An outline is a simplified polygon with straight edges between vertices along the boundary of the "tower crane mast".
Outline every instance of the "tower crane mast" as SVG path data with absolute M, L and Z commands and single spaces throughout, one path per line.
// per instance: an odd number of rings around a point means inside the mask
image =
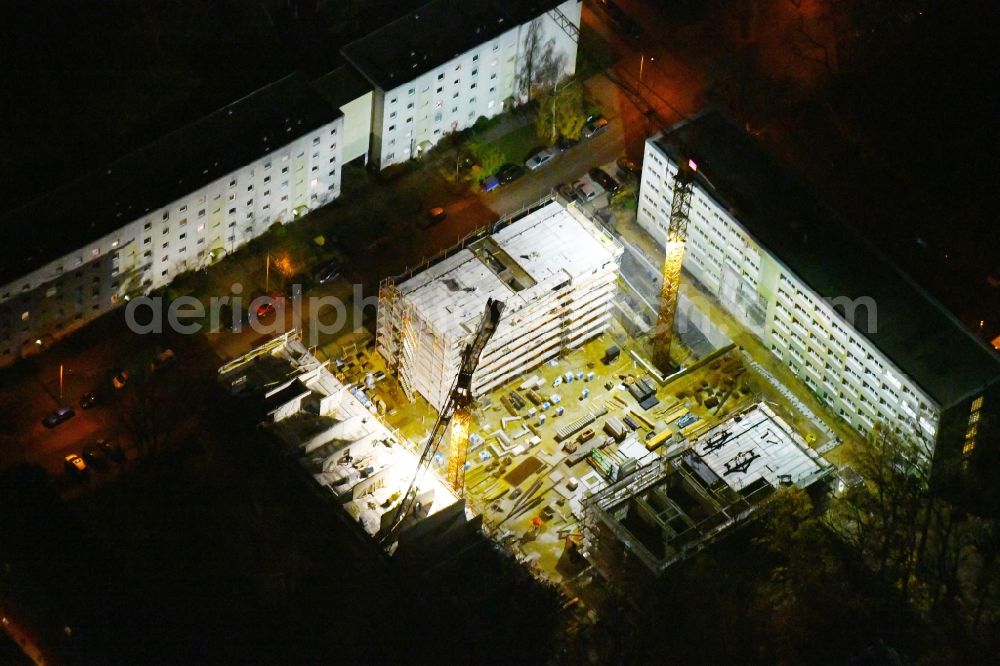
M 687 232 L 691 202 L 693 178 L 698 166 L 692 159 L 680 159 L 675 177 L 667 235 L 658 316 L 653 338 L 653 364 L 663 372 L 671 369 L 670 350 L 674 330 L 681 272 L 687 238 Z

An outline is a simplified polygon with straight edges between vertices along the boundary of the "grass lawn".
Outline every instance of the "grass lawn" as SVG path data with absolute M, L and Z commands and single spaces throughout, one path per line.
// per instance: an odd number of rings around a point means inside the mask
M 516 164 L 523 165 L 524 161 L 530 156 L 532 149 L 540 146 L 546 142 L 538 140 L 534 121 L 498 139 L 494 143 L 503 153 L 506 157 L 506 161 Z

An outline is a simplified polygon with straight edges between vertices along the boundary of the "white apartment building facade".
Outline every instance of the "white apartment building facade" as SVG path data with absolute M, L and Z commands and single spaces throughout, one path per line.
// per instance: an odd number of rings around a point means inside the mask
M 929 456 L 940 439 L 959 440 L 966 455 L 975 448 L 984 396 L 1000 387 L 1000 364 L 984 345 L 980 345 L 922 292 L 833 219 L 793 181 L 778 175 L 774 164 L 747 134 L 718 114 L 710 113 L 680 124 L 667 136 L 654 137 L 646 141 L 637 222 L 661 243 L 665 242 L 678 159 L 694 159 L 699 168 L 692 195 L 684 269 L 708 293 L 767 345 L 827 406 L 865 436 L 879 425 L 926 444 Z
M 437 0 L 342 49 L 346 58 L 374 85 L 369 156 L 380 169 L 417 157 L 448 134 L 471 126 L 480 117 L 492 117 L 527 99 L 528 89 L 549 86 L 574 73 L 582 3 L 578 0 L 542 3 L 520 2 L 498 3 L 482 0 L 456 4 Z
M 576 208 L 550 202 L 487 236 L 483 236 L 400 283 L 385 283 L 380 293 L 376 345 L 382 355 L 395 370 L 405 391 L 411 395 L 418 393 L 439 410 L 445 403 L 458 372 L 461 354 L 480 323 L 489 297 L 502 301 L 506 305 L 496 332 L 485 348 L 473 378 L 473 394 L 480 395 L 560 354 L 600 335 L 610 322 L 623 247 Z
M 73 184 L 5 217 L 21 225 L 25 254 L 15 260 L 7 259 L 0 272 L 7 278 L 0 288 L 0 364 L 5 364 L 34 351 L 123 303 L 127 298 L 166 285 L 179 274 L 204 267 L 266 231 L 274 223 L 286 223 L 338 197 L 340 189 L 342 114 L 325 103 L 298 75 L 277 82 Z M 46 232 L 46 226 L 53 217 L 72 230 L 71 220 L 87 221 L 67 234 Z

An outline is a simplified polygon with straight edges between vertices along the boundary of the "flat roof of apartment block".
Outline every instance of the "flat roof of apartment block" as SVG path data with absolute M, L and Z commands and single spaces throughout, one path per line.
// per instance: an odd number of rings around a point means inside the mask
M 406 302 L 441 334 L 463 339 L 474 332 L 483 315 L 487 299 L 496 298 L 506 303 L 505 320 L 515 316 L 518 310 L 543 297 L 555 287 L 588 274 L 610 262 L 617 263 L 621 250 L 620 245 L 577 210 L 553 201 L 517 220 L 490 236 L 484 237 L 400 284 L 398 288 Z
M 448 0 L 435 0 L 349 44 L 341 50 L 345 58 L 382 90 L 390 90 L 421 75 L 491 39 L 560 5 L 562 0 L 463 0 L 459 2 Z
M 20 208 L 2 215 L 0 221 L 15 252 L 5 252 L 0 260 L 0 285 L 26 274 L 204 186 L 340 117 L 342 113 L 325 100 L 300 73 L 283 78 L 242 98 L 185 127 L 171 133 Z
M 685 120 L 653 142 L 675 162 L 683 155 L 696 161 L 698 183 L 739 221 L 755 239 L 817 293 L 826 298 L 869 299 L 875 304 L 874 330 L 867 330 L 867 308 L 857 307 L 858 330 L 944 408 L 949 407 L 1000 381 L 1000 358 L 963 327 L 961 323 L 811 193 L 808 188 L 733 121 L 715 110 Z

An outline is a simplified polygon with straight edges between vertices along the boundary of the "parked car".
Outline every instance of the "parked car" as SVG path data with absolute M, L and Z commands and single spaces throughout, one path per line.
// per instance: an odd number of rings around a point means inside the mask
M 319 284 L 325 284 L 339 277 L 341 270 L 340 262 L 332 261 L 322 267 L 315 273 L 314 278 L 315 282 Z
M 590 202 L 599 195 L 593 185 L 581 179 L 574 183 L 573 187 L 579 198 L 583 202 Z
M 118 369 L 113 373 L 112 383 L 115 389 L 119 390 L 124 389 L 127 384 L 128 378 L 129 376 L 127 371 Z
M 564 152 L 571 148 L 579 143 L 579 139 L 572 139 L 562 136 L 560 136 L 555 145 L 560 152 Z
M 579 196 L 570 184 L 563 183 L 556 186 L 556 192 L 566 200 L 571 203 L 579 200 Z
M 124 451 L 121 446 L 108 439 L 103 438 L 97 440 L 95 443 L 96 445 L 108 459 L 112 460 L 119 463 L 123 463 L 126 457 Z
M 625 156 L 621 156 L 616 162 L 619 177 L 626 178 L 632 175 L 639 175 L 641 171 L 641 168 L 639 164 Z
M 496 176 L 488 176 L 480 181 L 480 185 L 481 189 L 485 192 L 490 192 L 500 187 L 500 182 Z
M 43 425 L 48 428 L 53 428 L 76 415 L 75 411 L 69 406 L 64 405 L 59 407 L 54 411 L 43 419 Z
M 380 236 L 368 244 L 366 248 L 369 253 L 374 254 L 386 248 L 391 242 L 391 238 L 388 236 Z
M 613 194 L 620 189 L 620 184 L 611 176 L 601 168 L 595 167 L 589 170 L 590 177 L 603 188 L 610 193 Z
M 82 409 L 88 409 L 98 404 L 99 400 L 98 392 L 94 391 L 90 391 L 82 396 L 79 404 Z
M 257 306 L 256 311 L 257 318 L 261 319 L 268 316 L 276 311 L 276 304 L 282 303 L 283 304 L 285 296 L 278 292 L 274 292 L 268 296 L 264 296 L 268 299 Z
M 275 306 L 273 301 L 269 300 L 262 303 L 256 308 L 256 315 L 257 319 L 262 319 L 266 317 L 275 312 Z
M 84 460 L 77 454 L 72 454 L 65 456 L 64 460 L 67 468 L 70 472 L 79 476 L 87 475 L 88 471 L 87 465 Z
M 95 467 L 107 467 L 107 460 L 99 447 L 92 445 L 84 448 L 83 455 L 85 462 Z
M 524 175 L 525 171 L 523 167 L 519 165 L 509 164 L 505 164 L 498 170 L 497 175 L 498 180 L 501 185 L 505 185 L 510 183 Z
M 150 367 L 151 371 L 155 372 L 164 368 L 171 364 L 175 359 L 175 352 L 171 349 L 167 348 L 157 354 L 151 362 Z
M 583 138 L 590 139 L 607 130 L 608 126 L 608 121 L 606 118 L 599 116 L 587 124 L 584 128 L 582 134 Z
M 435 207 L 428 210 L 418 221 L 418 226 L 422 229 L 426 229 L 446 219 L 447 214 L 444 208 L 440 207 Z
M 526 160 L 525 165 L 528 169 L 534 171 L 541 168 L 549 163 L 557 154 L 557 150 L 553 148 L 546 148 L 534 154 Z

